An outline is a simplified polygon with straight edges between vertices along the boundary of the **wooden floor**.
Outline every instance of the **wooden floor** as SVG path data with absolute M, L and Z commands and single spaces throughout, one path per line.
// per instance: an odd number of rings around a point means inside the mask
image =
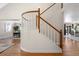
M 69 39 L 64 39 L 66 40 L 62 43 L 64 43 L 63 50 L 63 54 L 66 56 L 79 56 L 79 41 L 77 41 Z
M 13 46 L 9 48 L 5 51 L 1 53 L 0 52 L 0 56 L 79 56 L 79 42 L 70 40 L 71 39 L 64 39 L 66 40 L 62 43 L 64 43 L 63 48 L 63 53 L 62 54 L 58 54 L 46 53 L 48 54 L 40 53 L 27 53 L 29 52 L 26 53 L 20 50 L 20 41 L 18 40 L 14 40 L 13 43 L 14 45 Z

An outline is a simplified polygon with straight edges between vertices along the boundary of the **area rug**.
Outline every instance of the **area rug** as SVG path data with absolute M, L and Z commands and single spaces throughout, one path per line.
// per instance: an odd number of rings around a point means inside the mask
M 0 44 L 0 53 L 6 50 L 12 46 L 11 44 Z

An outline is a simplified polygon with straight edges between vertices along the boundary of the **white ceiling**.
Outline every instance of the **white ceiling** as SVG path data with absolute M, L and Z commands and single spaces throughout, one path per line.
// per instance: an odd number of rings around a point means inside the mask
M 66 22 L 78 22 L 79 20 L 79 3 L 65 3 L 64 6 L 64 18 Z
M 7 5 L 9 3 L 0 3 L 0 9 Z

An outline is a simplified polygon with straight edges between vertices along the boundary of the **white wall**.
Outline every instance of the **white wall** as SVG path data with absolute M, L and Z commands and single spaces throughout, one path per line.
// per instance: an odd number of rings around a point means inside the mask
M 79 23 L 79 4 L 77 3 L 65 3 L 64 6 L 65 11 L 64 9 L 65 13 L 64 11 L 64 22 L 67 23 L 75 23 L 73 22 L 77 23 L 75 22 Z
M 41 8 L 41 10 L 43 10 L 47 7 L 51 5 L 52 4 L 46 3 L 48 4 L 44 3 L 45 4 L 41 3 L 35 3 L 37 4 L 31 3 L 12 3 L 14 4 L 9 4 L 4 8 L 0 11 L 0 19 L 20 19 L 21 18 L 21 14 L 26 11 L 34 10 L 38 10 L 36 9 Z
M 2 22 L 0 22 L 0 33 L 1 35 L 3 31 L 4 32 L 3 28 L 4 30 L 4 23 Z

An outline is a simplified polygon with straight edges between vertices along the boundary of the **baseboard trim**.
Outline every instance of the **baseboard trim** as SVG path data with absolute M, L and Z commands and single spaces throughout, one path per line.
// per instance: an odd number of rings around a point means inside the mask
M 25 52 L 24 49 L 21 48 L 20 51 L 22 52 L 20 52 L 22 56 L 63 56 L 63 53 L 37 53 Z

